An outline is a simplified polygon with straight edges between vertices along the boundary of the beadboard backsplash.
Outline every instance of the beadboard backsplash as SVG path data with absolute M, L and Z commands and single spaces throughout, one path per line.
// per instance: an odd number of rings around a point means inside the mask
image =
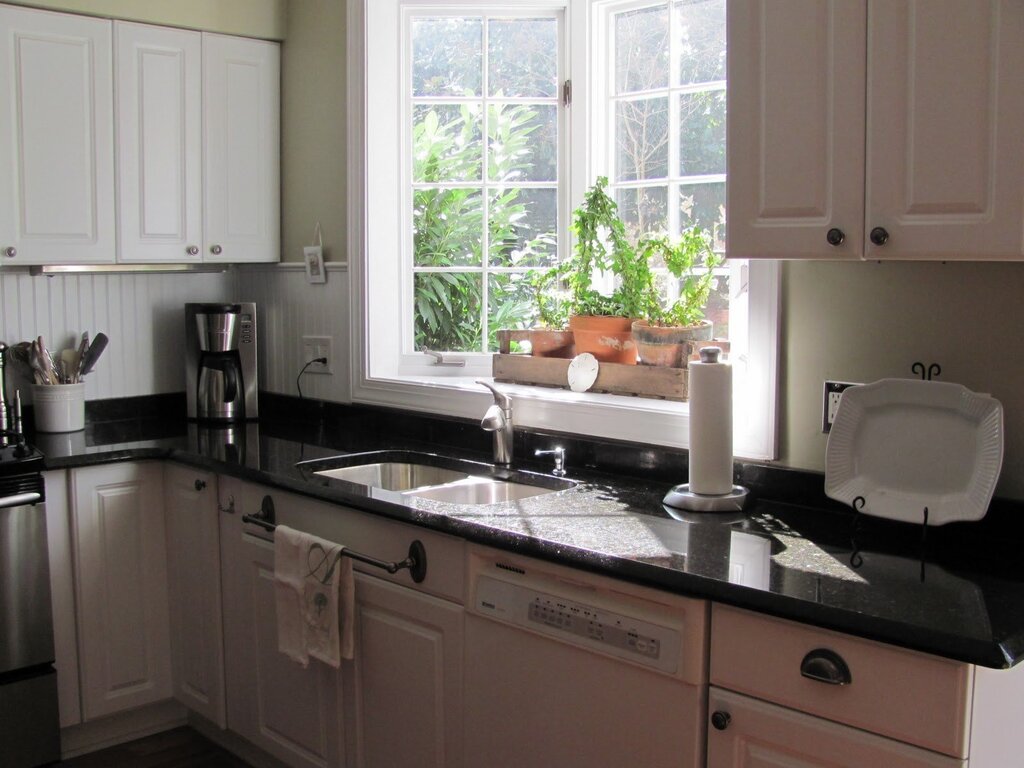
M 331 268 L 325 285 L 308 285 L 303 267 L 269 266 L 241 267 L 225 273 L 139 274 L 29 276 L 24 273 L 0 273 L 0 340 L 12 344 L 42 335 L 52 352 L 69 346 L 87 330 L 91 336 L 102 330 L 111 340 L 94 372 L 86 378 L 86 400 L 183 391 L 182 347 L 184 335 L 184 303 L 195 301 L 257 301 L 261 389 L 295 395 L 295 378 L 302 363 L 302 335 L 332 336 L 334 345 L 333 375 L 304 375 L 303 392 L 308 396 L 339 401 L 348 401 L 348 274 L 343 269 Z M 7 379 L 9 392 L 21 387 L 26 404 L 30 380 L 19 364 L 8 366 Z

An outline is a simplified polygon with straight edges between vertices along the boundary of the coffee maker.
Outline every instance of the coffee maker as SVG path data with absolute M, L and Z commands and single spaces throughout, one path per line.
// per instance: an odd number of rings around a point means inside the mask
M 204 422 L 235 422 L 256 419 L 258 414 L 256 310 L 253 301 L 230 304 L 192 303 L 185 304 L 185 339 L 186 397 L 189 418 Z

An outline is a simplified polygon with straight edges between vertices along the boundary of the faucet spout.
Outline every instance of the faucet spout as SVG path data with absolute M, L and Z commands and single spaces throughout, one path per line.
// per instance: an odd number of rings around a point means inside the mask
M 512 401 L 510 397 L 487 382 L 478 381 L 478 383 L 488 388 L 494 396 L 494 402 L 486 411 L 481 422 L 482 429 L 493 433 L 493 461 L 494 465 L 511 466 L 513 458 L 514 432 Z

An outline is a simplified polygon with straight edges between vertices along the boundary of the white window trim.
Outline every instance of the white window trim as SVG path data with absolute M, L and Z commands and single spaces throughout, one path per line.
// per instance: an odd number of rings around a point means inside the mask
M 376 230 L 369 225 L 370 200 L 375 196 L 366 175 L 368 123 L 372 112 L 367 97 L 381 87 L 378 66 L 366 67 L 367 35 L 367 6 L 392 5 L 374 0 L 349 0 L 347 8 L 347 75 L 348 97 L 347 139 L 348 165 L 348 249 L 351 275 L 352 397 L 355 402 L 468 418 L 480 418 L 492 398 L 475 380 L 489 375 L 489 368 L 424 368 L 423 375 L 370 378 L 368 334 L 373 332 L 368 291 L 371 279 L 366 265 L 381 223 L 375 219 Z M 688 448 L 688 404 L 523 386 L 502 385 L 513 398 L 516 426 L 679 448 Z M 734 415 L 734 454 L 747 459 L 772 459 L 777 457 L 777 407 L 780 273 L 775 260 L 754 260 L 747 265 L 754 316 L 749 318 L 749 348 L 757 352 L 733 363 L 737 376 L 751 378 L 751 387 L 736 388 Z M 572 72 L 578 81 L 590 58 L 587 33 L 591 3 L 586 0 L 565 0 Z M 580 200 L 590 175 L 586 147 L 575 141 L 570 146 L 573 175 L 569 183 L 572 200 Z M 398 127 L 397 100 L 389 107 L 383 98 L 372 101 L 374 136 L 378 134 L 390 108 L 393 112 L 393 125 Z M 575 84 L 570 120 L 579 121 L 588 115 L 590 93 Z M 375 268 L 373 279 L 387 281 L 399 291 L 400 265 L 395 259 L 385 261 L 386 269 Z M 374 179 L 399 179 L 396 151 L 382 168 L 375 158 Z M 587 24 L 573 23 L 568 17 L 569 12 L 588 14 Z M 375 63 L 387 58 L 380 55 L 380 39 L 374 40 Z M 504 4 L 530 7 L 528 0 L 504 0 Z M 479 4 L 462 0 L 447 0 L 447 6 Z M 414 3 L 434 4 L 428 0 L 409 0 Z M 394 59 L 388 66 L 401 66 Z

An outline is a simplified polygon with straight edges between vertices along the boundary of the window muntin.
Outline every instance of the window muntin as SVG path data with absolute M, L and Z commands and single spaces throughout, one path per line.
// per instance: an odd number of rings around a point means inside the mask
M 495 333 L 499 328 L 529 327 L 537 320 L 527 276 L 530 269 L 555 263 L 560 248 L 561 106 L 559 101 L 561 17 L 558 13 L 520 15 L 496 10 L 466 9 L 442 15 L 429 8 L 409 15 L 406 113 L 410 126 L 410 196 L 407 253 L 411 253 L 411 303 L 406 315 L 412 328 L 412 348 L 473 353 L 494 352 L 497 347 Z

